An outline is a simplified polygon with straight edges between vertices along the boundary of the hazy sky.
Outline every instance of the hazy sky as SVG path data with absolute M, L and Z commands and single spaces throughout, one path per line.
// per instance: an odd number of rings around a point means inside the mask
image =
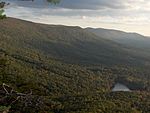
M 84 27 L 98 27 L 102 28 L 117 29 L 132 32 L 136 32 L 140 33 L 144 35 L 150 35 L 150 0 L 61 0 L 60 4 L 55 6 L 51 5 L 46 2 L 46 0 L 35 0 L 34 2 L 30 1 L 22 1 L 18 2 L 18 0 L 0 0 L 1 1 L 8 1 L 12 4 L 6 8 L 6 14 L 9 16 L 19 18 L 36 22 L 51 24 L 55 24 L 72 25 Z

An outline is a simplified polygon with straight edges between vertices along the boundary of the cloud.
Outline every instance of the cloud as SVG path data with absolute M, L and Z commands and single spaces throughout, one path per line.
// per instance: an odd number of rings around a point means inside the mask
M 60 4 L 57 5 L 57 7 L 59 7 L 71 9 L 91 9 L 89 10 L 93 9 L 92 10 L 104 9 L 108 8 L 115 9 L 120 9 L 125 8 L 127 7 L 127 3 L 133 0 L 61 0 Z M 37 8 L 49 7 L 49 2 L 48 4 L 47 0 L 33 0 L 35 1 L 26 0 L 20 1 L 22 0 L 6 0 L 4 1 L 8 1 L 15 4 L 19 6 L 28 7 L 36 8 L 39 7 Z
M 61 8 L 70 9 L 75 10 L 73 9 L 88 10 L 119 10 L 139 10 L 150 11 L 150 1 L 148 0 L 61 0 L 61 2 L 57 5 L 49 5 L 51 4 L 46 1 L 48 0 L 33 0 L 35 1 L 29 0 L 0 0 L 1 1 L 6 1 L 11 3 L 12 4 L 11 7 L 14 6 L 28 7 L 33 8 L 39 8 L 40 11 L 40 8 Z
M 121 1 L 123 0 L 63 0 L 60 4 L 59 6 L 64 8 L 75 9 L 90 9 L 94 10 L 101 9 L 109 8 L 116 9 L 124 8 L 125 6 L 125 4 Z
M 99 27 L 97 26 L 104 27 L 100 25 L 109 24 L 107 26 L 111 27 L 126 26 L 125 29 L 129 29 L 128 26 L 134 26 L 131 28 L 137 28 L 137 26 L 142 29 L 144 25 L 146 30 L 148 28 L 145 26 L 150 26 L 150 1 L 148 0 L 61 0 L 60 4 L 59 4 L 55 6 L 51 5 L 45 0 L 35 0 L 34 2 L 30 1 L 6 0 L 12 4 L 6 10 L 7 15 L 13 17 L 24 19 L 37 22 L 44 23 L 64 24 L 67 25 L 76 25 L 85 27 L 86 26 Z

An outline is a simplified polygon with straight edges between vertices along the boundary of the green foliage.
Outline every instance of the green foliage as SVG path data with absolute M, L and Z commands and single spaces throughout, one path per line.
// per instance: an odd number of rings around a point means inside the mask
M 0 106 L 0 112 L 9 111 L 11 107 L 9 105 L 8 107 L 4 106 Z
M 147 100 L 143 101 L 143 104 L 139 104 L 139 101 L 141 101 L 141 97 L 139 96 L 143 95 L 143 94 L 123 92 L 118 92 L 114 93 L 110 92 L 112 93 L 97 93 L 84 95 L 72 96 L 66 96 L 58 98 L 57 101 L 61 102 L 64 105 L 63 108 L 59 109 L 60 112 L 65 113 L 92 113 L 99 113 L 97 112 L 104 113 L 141 113 L 141 110 L 143 113 L 147 113 L 148 112 L 150 108 L 149 107 L 145 107 L 149 104 L 145 101 Z M 143 100 L 146 99 L 148 99 L 148 95 L 146 96 L 147 95 L 143 96 Z M 139 109 L 140 107 L 140 111 Z
M 149 89 L 149 84 L 150 82 L 149 77 L 150 73 L 149 68 L 144 65 L 145 59 L 136 56 L 131 66 L 130 60 L 122 56 L 128 55 L 135 57 L 131 54 L 126 52 L 124 48 L 110 41 L 103 39 L 97 39 L 100 38 L 78 27 L 54 26 L 30 23 L 25 21 L 8 18 L 0 22 L 0 86 L 5 83 L 12 87 L 16 92 L 27 94 L 32 91 L 32 95 L 28 96 L 29 101 L 25 105 L 24 99 L 19 99 L 12 104 L 11 104 L 14 99 L 16 99 L 16 96 L 9 96 L 5 99 L 4 90 L 1 86 L 0 89 L 0 106 L 11 106 L 10 112 L 15 113 L 54 113 L 99 113 L 148 113 L 150 104 L 149 97 L 150 96 Z M 116 82 L 120 82 L 128 86 L 134 92 L 111 92 L 111 89 Z M 35 106 L 37 101 L 41 101 L 40 106 Z
M 5 16 L 4 11 L 3 9 L 0 9 L 0 19 L 2 19 L 6 18 L 6 14 Z
M 4 13 L 4 9 L 3 9 L 5 5 L 5 2 L 1 2 L 0 0 L 0 19 L 2 19 L 6 18 L 6 15 Z

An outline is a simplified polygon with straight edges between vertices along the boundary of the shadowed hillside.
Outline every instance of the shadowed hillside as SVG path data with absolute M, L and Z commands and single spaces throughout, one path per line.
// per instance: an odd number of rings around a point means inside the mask
M 1 49 L 5 50 L 13 54 L 20 54 L 26 56 L 31 56 L 32 52 L 37 52 L 41 54 L 42 55 L 46 55 L 46 56 L 55 58 L 66 62 L 80 64 L 87 64 L 110 65 L 119 64 L 136 65 L 140 64 L 145 65 L 149 65 L 150 60 L 149 58 L 149 54 L 147 55 L 142 55 L 136 50 L 129 47 L 124 46 L 115 42 L 108 40 L 100 36 L 100 37 L 88 32 L 85 30 L 81 28 L 77 27 L 61 26 L 49 25 L 37 24 L 25 21 L 17 20 L 18 19 L 7 18 L 9 19 L 1 20 L 0 25 L 1 27 L 0 32 L 1 36 L 0 41 Z
M 149 67 L 150 61 L 149 53 L 141 54 L 142 51 L 137 49 L 136 47 L 129 47 L 124 44 L 112 40 L 108 38 L 102 37 L 88 31 L 79 27 L 75 27 L 50 25 L 39 24 L 12 18 L 8 18 L 0 21 L 0 112 L 6 110 L 12 113 L 86 113 L 109 113 L 113 111 L 115 113 L 119 112 L 124 113 L 147 113 L 150 109 L 149 107 L 150 75 Z M 134 92 L 111 92 L 111 90 L 117 81 L 129 87 Z

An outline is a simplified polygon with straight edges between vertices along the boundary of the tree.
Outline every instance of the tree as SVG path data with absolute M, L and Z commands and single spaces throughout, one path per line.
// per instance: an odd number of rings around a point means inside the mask
M 2 19 L 6 18 L 6 14 L 5 16 L 4 11 L 2 8 L 0 11 L 0 19 Z
M 0 2 L 0 19 L 2 19 L 6 17 L 6 15 L 4 13 L 4 9 L 3 9 L 6 3 L 4 2 Z
M 4 2 L 0 2 L 0 9 L 4 7 L 6 3 Z

